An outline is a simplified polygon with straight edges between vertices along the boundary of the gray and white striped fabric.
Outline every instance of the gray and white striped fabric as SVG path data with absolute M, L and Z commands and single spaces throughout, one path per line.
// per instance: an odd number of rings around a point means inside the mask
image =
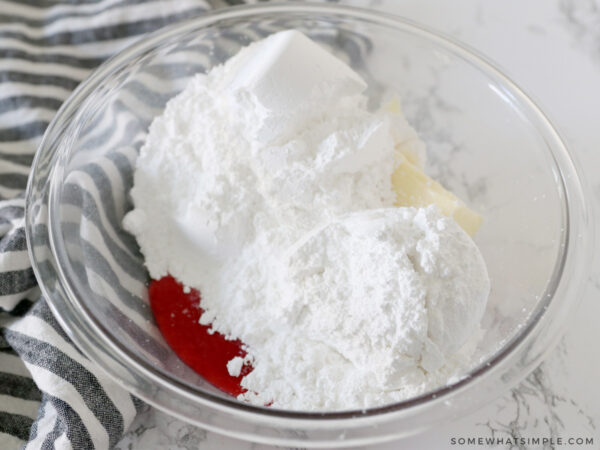
M 181 18 L 203 13 L 213 2 L 202 0 L 94 0 L 90 1 L 0 0 L 0 449 L 24 447 L 30 449 L 47 448 L 104 449 L 114 445 L 134 419 L 139 402 L 101 374 L 71 343 L 54 318 L 37 287 L 27 254 L 24 227 L 24 190 L 33 155 L 46 127 L 56 111 L 77 85 L 101 62 L 146 33 Z

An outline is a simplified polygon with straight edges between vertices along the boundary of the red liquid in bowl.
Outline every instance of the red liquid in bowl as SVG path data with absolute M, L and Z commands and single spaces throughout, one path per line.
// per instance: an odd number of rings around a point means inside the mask
M 247 355 L 239 340 L 227 340 L 221 333 L 209 333 L 210 326 L 200 324 L 199 319 L 203 312 L 200 306 L 201 300 L 199 291 L 192 289 L 190 293 L 185 293 L 182 285 L 169 275 L 158 280 L 153 280 L 149 287 L 149 300 L 155 319 L 164 338 L 180 359 L 205 379 L 226 393 L 236 396 L 246 391 L 240 384 L 242 378 L 252 370 L 252 366 L 244 365 L 239 376 L 233 377 L 229 374 L 226 366 L 228 361 L 237 356 L 243 357 Z

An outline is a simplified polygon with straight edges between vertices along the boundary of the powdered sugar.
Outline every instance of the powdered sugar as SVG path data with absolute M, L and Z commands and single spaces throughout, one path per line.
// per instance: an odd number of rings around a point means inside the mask
M 242 367 L 243 367 L 245 363 L 244 358 L 238 356 L 233 358 L 227 363 L 227 367 L 228 371 L 231 376 L 236 377 L 240 375 Z
M 340 217 L 303 237 L 280 261 L 282 269 L 276 279 L 280 284 L 275 292 L 286 297 L 288 326 L 291 332 L 282 333 L 260 344 L 260 352 L 255 352 L 255 370 L 244 378 L 242 385 L 250 390 L 242 398 L 297 409 L 334 409 L 371 406 L 409 397 L 436 385 L 459 361 L 455 355 L 477 328 L 489 289 L 488 279 L 482 275 L 483 260 L 473 242 L 453 220 L 443 217 L 434 206 L 425 209 L 407 208 L 390 208 L 361 211 Z
M 241 382 L 249 391 L 241 397 L 251 402 L 295 409 L 339 409 L 371 406 L 406 398 L 442 383 L 456 371 L 462 357 L 457 352 L 474 333 L 484 310 L 489 284 L 483 261 L 473 241 L 451 219 L 443 218 L 436 209 L 393 208 L 395 197 L 391 184 L 397 145 L 423 148 L 411 127 L 397 114 L 367 111 L 361 77 L 299 33 L 291 31 L 277 34 L 247 48 L 206 75 L 197 75 L 183 92 L 169 102 L 163 115 L 154 120 L 137 162 L 132 197 L 136 208 L 125 217 L 124 226 L 136 236 L 153 279 L 169 274 L 202 293 L 202 324 L 247 344 L 248 358 L 234 358 L 227 366 L 232 375 L 240 374 L 243 364 L 251 363 L 254 369 Z M 309 70 L 300 62 L 313 60 L 317 69 Z

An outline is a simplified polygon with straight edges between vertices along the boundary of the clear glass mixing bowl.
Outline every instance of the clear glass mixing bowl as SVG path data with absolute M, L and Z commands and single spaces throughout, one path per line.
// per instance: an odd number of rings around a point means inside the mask
M 558 338 L 584 284 L 592 246 L 590 222 L 581 183 L 565 145 L 542 112 L 516 85 L 489 63 L 461 45 L 400 18 L 337 5 L 284 4 L 225 9 L 172 26 L 148 37 L 106 62 L 72 94 L 50 124 L 35 159 L 27 194 L 27 234 L 36 276 L 58 320 L 81 350 L 114 380 L 145 401 L 177 417 L 210 430 L 253 441 L 302 446 L 344 446 L 378 442 L 410 435 L 479 407 L 512 386 L 532 370 Z M 166 101 L 180 91 L 192 75 L 225 61 L 243 46 L 270 33 L 291 27 L 300 30 L 346 61 L 368 81 L 372 106 L 393 92 L 399 95 L 406 115 L 428 146 L 428 171 L 482 214 L 485 222 L 475 238 L 487 262 L 493 286 L 483 323 L 484 331 L 471 371 L 443 388 L 403 402 L 365 410 L 315 414 L 246 405 L 220 392 L 180 362 L 158 333 L 147 303 L 147 277 L 136 241 L 121 228 L 121 218 L 131 206 L 128 196 L 135 159 L 151 119 L 162 111 Z

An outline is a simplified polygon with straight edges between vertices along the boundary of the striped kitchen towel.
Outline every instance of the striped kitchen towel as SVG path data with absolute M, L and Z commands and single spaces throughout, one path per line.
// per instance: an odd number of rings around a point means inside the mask
M 148 32 L 184 17 L 189 17 L 216 6 L 242 3 L 238 0 L 87 0 L 0 0 L 0 449 L 9 449 L 24 446 L 28 449 L 48 448 L 103 449 L 115 445 L 135 417 L 139 402 L 97 371 L 70 341 L 58 324 L 40 294 L 28 259 L 24 229 L 24 190 L 31 162 L 45 129 L 56 111 L 74 88 L 102 61 Z

